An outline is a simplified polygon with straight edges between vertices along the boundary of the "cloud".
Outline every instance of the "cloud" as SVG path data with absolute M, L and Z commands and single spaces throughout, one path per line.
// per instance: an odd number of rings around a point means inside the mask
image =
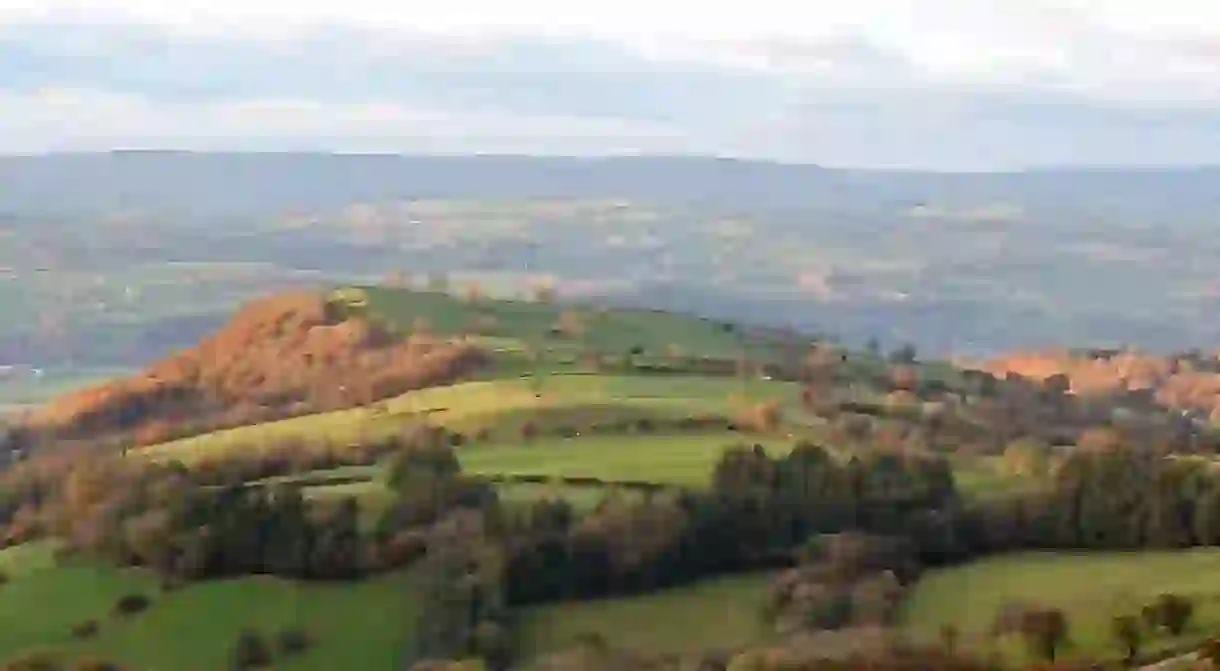
M 946 0 L 783 3 L 773 0 L 731 5 L 640 2 L 588 3 L 524 0 L 506 5 L 476 0 L 450 0 L 425 7 L 377 0 L 222 0 L 163 3 L 105 0 L 39 0 L 38 5 L 8 6 L 0 4 L 0 152 L 121 146 L 557 153 L 697 152 L 852 165 L 986 167 L 1055 162 L 1197 162 L 1220 153 L 1220 9 L 1187 12 L 1187 0 L 1158 0 L 1158 15 L 1180 19 L 1157 21 L 1134 0 L 1064 0 L 1053 7 L 1035 2 Z
M 394 104 L 357 103 L 339 104 L 297 99 L 261 100 L 205 103 L 156 102 L 136 96 L 118 95 L 101 91 L 58 89 L 29 94 L 0 94 L 0 134 L 10 152 L 31 153 L 46 151 L 101 151 L 117 148 L 181 148 L 198 150 L 311 151 L 465 153 L 530 153 L 543 145 L 563 154 L 633 153 L 641 147 L 657 147 L 673 153 L 707 151 L 690 145 L 691 139 L 679 128 L 655 123 L 556 115 L 536 116 L 410 108 Z

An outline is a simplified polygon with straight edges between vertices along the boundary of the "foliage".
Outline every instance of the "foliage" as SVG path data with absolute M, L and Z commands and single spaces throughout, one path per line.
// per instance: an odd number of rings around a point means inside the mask
M 259 632 L 249 629 L 244 629 L 239 634 L 233 645 L 232 656 L 233 669 L 242 671 L 270 667 L 272 660 L 272 652 L 270 647 Z

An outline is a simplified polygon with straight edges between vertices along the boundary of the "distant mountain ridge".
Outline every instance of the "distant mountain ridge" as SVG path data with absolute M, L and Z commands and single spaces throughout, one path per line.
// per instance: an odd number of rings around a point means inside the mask
M 1217 207 L 1220 167 L 1049 169 L 1004 173 L 948 173 L 831 169 L 818 166 L 708 157 L 651 156 L 586 158 L 496 155 L 472 156 L 415 156 L 386 154 L 266 153 L 200 153 L 172 151 L 122 151 L 109 153 L 0 156 L 0 212 L 23 216 L 86 215 L 136 210 L 214 217 L 242 217 L 336 208 L 355 202 L 429 198 L 579 198 L 622 197 L 664 204 L 695 204 L 732 209 L 783 210 L 825 205 L 892 211 L 930 201 L 948 205 L 976 205 L 1011 199 L 1037 210 L 1087 211 L 1099 214 L 1141 215 L 1171 203 L 1180 208 Z

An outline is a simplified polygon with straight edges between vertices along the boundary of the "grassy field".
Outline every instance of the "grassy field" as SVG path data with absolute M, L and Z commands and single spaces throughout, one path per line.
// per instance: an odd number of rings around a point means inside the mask
M 692 585 L 668 589 L 644 595 L 559 604 L 525 609 L 521 614 L 519 625 L 520 644 L 527 656 L 558 650 L 569 645 L 582 634 L 599 633 L 612 645 L 650 652 L 666 653 L 729 648 L 754 642 L 767 635 L 760 619 L 760 611 L 771 573 L 753 573 L 706 580 Z
M 54 566 L 55 543 L 51 542 L 33 542 L 0 550 L 0 573 L 10 579 L 16 579 L 35 571 Z
M 153 459 L 178 459 L 186 463 L 205 455 L 228 449 L 247 449 L 289 438 L 343 444 L 367 436 L 383 435 L 399 430 L 410 423 L 423 421 L 455 430 L 472 432 L 483 429 L 512 432 L 517 425 L 532 420 L 544 427 L 615 419 L 674 418 L 734 410 L 733 395 L 743 391 L 751 399 L 777 399 L 792 413 L 801 413 L 795 384 L 759 379 L 750 380 L 744 385 L 733 379 L 681 376 L 571 375 L 550 376 L 544 383 L 540 397 L 536 396 L 530 380 L 514 379 L 471 382 L 414 391 L 373 406 L 311 415 L 210 433 L 146 448 L 140 452 Z
M 1134 611 L 1160 593 L 1171 592 L 1195 597 L 1197 631 L 1183 635 L 1183 640 L 1220 629 L 1220 549 L 1207 548 L 1181 551 L 1079 554 L 1067 553 L 1030 553 L 985 559 L 962 566 L 934 571 L 921 578 L 904 607 L 903 620 L 910 634 L 933 640 L 942 624 L 953 624 L 978 646 L 1001 605 L 1013 601 L 1037 602 L 1062 608 L 1069 615 L 1073 647 L 1069 655 L 1116 657 L 1122 653 L 1110 635 L 1110 618 L 1117 613 Z M 1021 647 L 1011 642 L 1000 647 L 1015 661 L 1023 658 Z M 1162 638 L 1152 641 L 1149 649 L 1174 644 L 1173 640 Z
M 284 581 L 256 578 L 207 583 L 160 595 L 155 578 L 143 572 L 88 566 L 42 566 L 16 579 L 0 589 L 0 660 L 34 650 L 54 650 L 68 657 L 91 656 L 122 662 L 141 670 L 208 671 L 227 667 L 229 649 L 242 627 L 255 627 L 270 637 L 286 626 L 303 626 L 315 636 L 318 645 L 296 660 L 275 663 L 278 671 L 330 671 L 341 668 L 394 669 L 416 613 L 415 586 L 409 574 L 393 574 L 358 584 L 298 586 Z M 110 615 L 114 602 L 124 594 L 144 593 L 154 600 L 150 610 L 122 621 Z M 69 636 L 72 625 L 94 618 L 102 625 L 94 639 L 78 641 Z M 28 550 L 17 548 L 0 553 L 6 563 Z
M 987 499 L 1009 495 L 1032 489 L 1037 487 L 1044 482 L 1033 476 L 1022 476 L 1009 473 L 1004 470 L 1001 457 L 980 456 L 960 457 L 955 456 L 949 460 L 953 468 L 956 487 L 963 495 L 975 499 Z
M 612 436 L 597 436 L 539 441 L 527 444 L 508 444 L 462 449 L 458 454 L 464 470 L 476 474 L 531 474 L 535 475 L 593 477 L 605 480 L 644 480 L 655 483 L 697 487 L 708 486 L 715 465 L 727 447 L 739 442 L 762 442 L 775 454 L 784 454 L 792 445 L 787 441 L 737 436 L 727 433 L 709 434 Z
M 599 310 L 524 300 L 469 300 L 443 293 L 363 286 L 364 314 L 399 331 L 409 331 L 418 319 L 425 322 L 438 333 L 458 333 L 470 330 L 476 319 L 493 320 L 493 333 L 536 343 L 554 340 L 547 335 L 564 311 L 578 314 L 585 331 L 583 345 L 604 353 L 622 353 L 633 347 L 641 347 L 644 354 L 665 354 L 673 344 L 689 355 L 721 358 L 736 356 L 739 346 L 737 336 L 714 322 L 692 316 L 640 310 Z
M 553 484 L 506 483 L 498 486 L 497 490 L 501 500 L 509 506 L 527 506 L 541 500 L 564 500 L 578 513 L 589 513 L 610 496 L 626 501 L 634 501 L 642 499 L 643 493 L 638 490 Z

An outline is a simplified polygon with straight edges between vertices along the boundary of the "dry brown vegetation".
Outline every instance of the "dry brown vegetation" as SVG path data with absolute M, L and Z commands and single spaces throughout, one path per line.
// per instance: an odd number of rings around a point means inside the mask
M 1046 380 L 1058 375 L 1065 376 L 1071 390 L 1078 394 L 1114 394 L 1147 395 L 1148 399 L 1168 407 L 1213 413 L 1220 410 L 1220 361 L 1196 354 L 1179 354 L 1167 356 L 1157 356 L 1133 350 L 1080 354 L 1061 349 L 1027 352 L 1019 352 L 982 362 L 977 368 L 1001 377 L 1010 373 L 1037 380 Z
M 239 311 L 227 325 L 194 347 L 165 358 L 138 374 L 62 396 L 30 416 L 31 426 L 70 439 L 120 435 L 142 445 L 220 427 L 254 423 L 280 417 L 356 406 L 426 386 L 450 383 L 486 365 L 486 352 L 467 342 L 440 340 L 417 332 L 404 341 L 358 318 L 343 319 L 318 295 L 303 292 L 278 295 L 254 301 Z

